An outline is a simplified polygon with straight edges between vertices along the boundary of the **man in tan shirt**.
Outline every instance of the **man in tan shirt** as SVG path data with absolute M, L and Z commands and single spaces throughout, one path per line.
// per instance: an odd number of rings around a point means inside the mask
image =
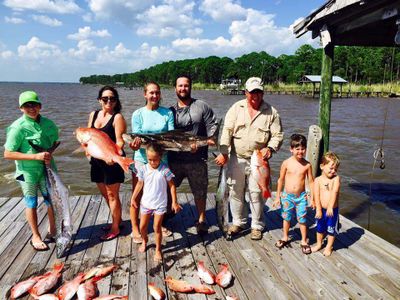
M 263 209 L 266 201 L 261 197 L 261 191 L 250 172 L 250 159 L 254 150 L 260 150 L 265 160 L 271 159 L 273 153 L 279 150 L 283 140 L 283 134 L 281 122 L 279 115 L 276 109 L 263 100 L 264 91 L 261 78 L 256 77 L 252 77 L 247 80 L 245 85 L 246 91 L 246 99 L 236 102 L 228 111 L 225 117 L 224 125 L 220 142 L 220 154 L 216 157 L 215 162 L 221 166 L 228 163 L 228 167 L 227 174 L 228 178 L 227 182 L 230 190 L 230 206 L 233 219 L 232 225 L 228 230 L 228 234 L 235 234 L 244 229 L 247 223 L 247 207 L 245 201 L 246 182 L 248 183 L 248 187 L 250 198 L 250 209 L 252 214 L 251 231 L 251 239 L 258 240 L 262 238 L 262 232 L 265 226 Z

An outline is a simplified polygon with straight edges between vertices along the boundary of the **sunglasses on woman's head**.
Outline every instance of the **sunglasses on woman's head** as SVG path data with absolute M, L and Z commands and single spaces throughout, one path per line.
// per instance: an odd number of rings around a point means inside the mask
M 100 100 L 104 102 L 105 103 L 107 103 L 109 100 L 111 103 L 115 103 L 117 100 L 118 99 L 114 96 L 106 97 L 108 96 L 104 96 L 100 97 Z

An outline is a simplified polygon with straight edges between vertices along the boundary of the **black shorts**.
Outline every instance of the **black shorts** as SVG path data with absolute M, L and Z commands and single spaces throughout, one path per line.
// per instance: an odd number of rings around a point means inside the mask
M 118 183 L 123 183 L 125 179 L 124 172 L 122 168 L 121 168 L 119 164 L 108 165 L 103 161 L 95 158 L 91 158 L 90 162 L 91 166 L 91 181 L 97 183 L 103 183 L 107 185 Z
M 207 200 L 208 178 L 208 167 L 207 162 L 203 161 L 187 162 L 184 163 L 180 162 L 171 162 L 170 160 L 169 165 L 170 169 L 175 176 L 173 179 L 176 187 L 179 187 L 182 182 L 184 178 L 187 178 L 192 192 L 195 200 Z

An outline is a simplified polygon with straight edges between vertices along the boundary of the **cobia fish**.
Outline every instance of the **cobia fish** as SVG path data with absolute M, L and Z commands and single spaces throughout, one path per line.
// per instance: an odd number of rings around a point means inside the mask
M 228 265 L 226 264 L 221 264 L 220 267 L 220 272 L 217 274 L 216 279 L 216 283 L 220 286 L 224 288 L 226 288 L 230 283 L 232 279 L 232 274 L 228 269 Z
M 194 287 L 186 281 L 173 279 L 171 276 L 167 276 L 165 280 L 169 289 L 176 292 L 187 293 L 194 291 Z
M 271 192 L 269 187 L 270 183 L 270 169 L 268 161 L 263 159 L 262 155 L 260 150 L 254 150 L 250 161 L 251 173 L 262 193 L 261 194 L 264 199 L 267 199 L 271 197 Z
M 138 136 L 141 140 L 141 147 L 145 147 L 148 143 L 154 143 L 160 145 L 164 150 L 169 151 L 179 151 L 188 152 L 192 150 L 192 146 L 194 143 L 198 147 L 203 147 L 208 145 L 208 140 L 213 139 L 217 142 L 219 131 L 219 126 L 221 122 L 219 122 L 213 136 L 209 137 L 199 136 L 188 133 L 181 130 L 173 130 L 162 133 L 143 134 L 135 133 L 123 134 L 123 138 L 126 143 L 131 143 Z
M 33 298 L 44 294 L 48 291 L 52 289 L 57 283 L 61 275 L 61 272 L 64 266 L 64 263 L 58 263 L 60 264 L 55 264 L 52 271 L 45 274 L 40 278 L 37 282 L 29 291 Z
M 229 211 L 228 207 L 229 203 L 229 191 L 227 183 L 227 165 L 223 165 L 220 169 L 218 180 L 218 187 L 216 195 L 216 202 L 217 222 L 219 227 L 224 235 L 228 238 L 227 233 L 228 215 Z
M 73 279 L 63 284 L 58 291 L 58 296 L 60 300 L 69 300 L 73 298 L 77 291 L 79 286 L 84 280 L 85 273 L 80 273 Z
M 11 299 L 15 299 L 23 295 L 29 291 L 37 282 L 37 281 L 43 277 L 43 275 L 39 275 L 20 282 L 14 285 L 11 290 L 11 294 L 10 295 Z
M 160 289 L 161 288 L 156 287 L 154 283 L 149 283 L 148 286 L 149 292 L 152 297 L 156 300 L 164 300 L 166 297 L 165 293 Z
M 199 261 L 197 266 L 198 270 L 198 273 L 197 273 L 201 280 L 205 282 L 206 283 L 211 285 L 215 283 L 215 276 L 210 270 L 206 268 L 203 261 Z
M 121 156 L 121 151 L 118 147 L 105 132 L 95 128 L 77 128 L 75 132 L 76 137 L 83 147 L 87 154 L 93 157 L 104 161 L 108 163 L 118 163 L 127 174 L 129 171 L 129 165 L 135 162 L 131 159 L 126 157 Z
M 68 190 L 61 180 L 60 175 L 52 169 L 51 165 L 45 165 L 46 183 L 49 194 L 54 212 L 56 231 L 56 254 L 57 258 L 61 258 L 70 245 L 72 237 L 72 225 Z M 57 142 L 49 149 L 45 149 L 37 145 L 33 144 L 29 141 L 30 145 L 38 152 L 48 152 L 52 153 L 57 147 L 61 143 Z

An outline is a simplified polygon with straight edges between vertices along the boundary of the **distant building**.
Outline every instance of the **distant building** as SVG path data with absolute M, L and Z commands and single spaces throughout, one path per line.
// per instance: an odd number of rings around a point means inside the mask
M 225 79 L 221 80 L 220 87 L 221 90 L 239 90 L 241 85 L 241 81 L 240 79 L 232 78 L 228 78 L 230 79 Z

